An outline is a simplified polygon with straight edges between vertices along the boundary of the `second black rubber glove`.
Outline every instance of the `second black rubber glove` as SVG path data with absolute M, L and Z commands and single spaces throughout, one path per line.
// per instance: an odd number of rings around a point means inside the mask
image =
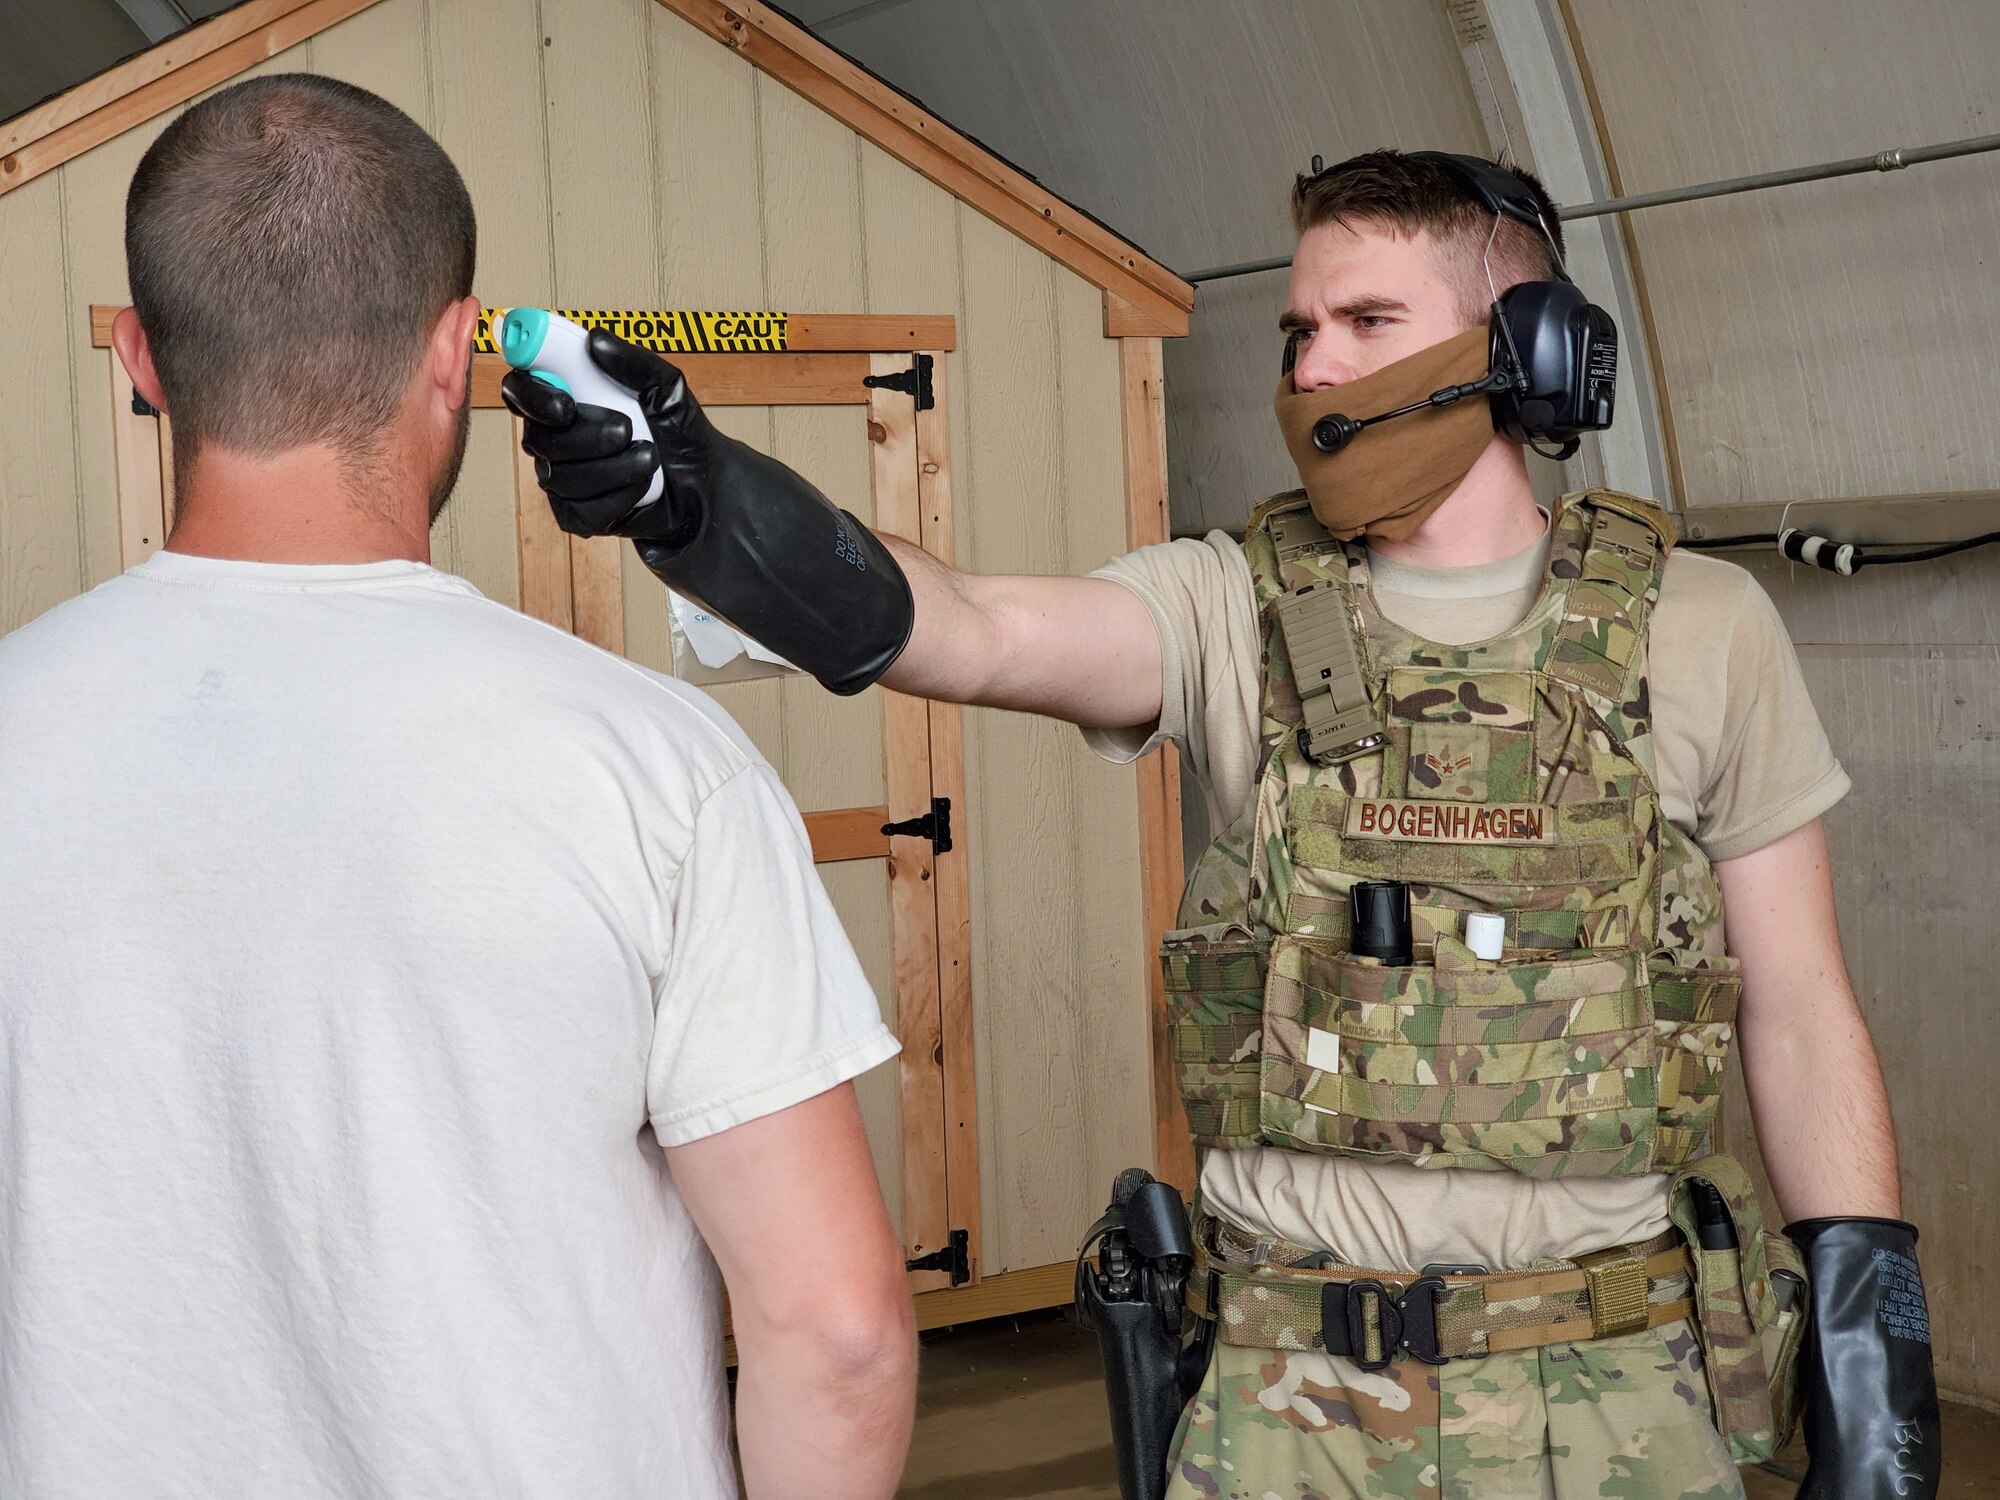
M 1804 1220 L 1789 1225 L 1786 1232 L 1807 1259 L 1813 1320 L 1800 1371 L 1805 1396 L 1804 1429 L 1810 1464 L 1799 1492 L 1801 1500 L 1933 1500 L 1941 1480 L 1941 1435 L 1926 1302 L 1917 1260 L 1915 1228 L 1899 1220 L 1853 1217 Z
M 582 403 L 525 371 L 511 371 L 502 382 L 503 400 L 524 421 L 524 444 L 561 528 L 574 534 L 628 536 L 651 571 L 674 589 L 814 676 L 833 693 L 852 694 L 873 683 L 908 642 L 913 620 L 912 592 L 899 565 L 875 535 L 786 465 L 716 430 L 672 363 L 597 328 L 587 337 L 591 357 L 609 377 L 633 392 L 649 429 L 635 434 L 625 414 Z M 665 474 L 663 494 L 651 504 L 640 504 L 657 471 Z

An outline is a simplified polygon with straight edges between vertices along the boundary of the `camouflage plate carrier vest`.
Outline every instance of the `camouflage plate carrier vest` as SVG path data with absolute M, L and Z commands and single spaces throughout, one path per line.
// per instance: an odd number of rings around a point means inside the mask
M 1555 510 L 1547 574 L 1538 601 L 1517 627 L 1487 642 L 1451 648 L 1424 641 L 1383 617 L 1373 600 L 1365 547 L 1332 541 L 1296 491 L 1260 508 L 1245 540 L 1264 637 L 1261 775 L 1251 804 L 1198 862 L 1163 950 L 1173 1055 L 1194 1137 L 1209 1147 L 1267 1145 L 1432 1167 L 1505 1168 L 1536 1176 L 1628 1175 L 1670 1170 L 1700 1156 L 1714 1119 L 1742 981 L 1723 944 L 1721 893 L 1707 857 L 1660 815 L 1647 678 L 1647 622 L 1675 534 L 1671 520 L 1648 503 L 1606 491 L 1567 497 Z M 1396 968 L 1349 954 L 1347 892 L 1360 879 L 1408 882 L 1416 963 Z M 1500 961 L 1476 959 L 1459 935 L 1467 911 L 1501 913 L 1507 941 Z

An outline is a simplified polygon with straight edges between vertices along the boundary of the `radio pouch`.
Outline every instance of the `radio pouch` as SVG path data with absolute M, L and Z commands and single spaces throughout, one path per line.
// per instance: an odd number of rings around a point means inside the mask
M 1764 1229 L 1758 1197 L 1746 1171 L 1729 1156 L 1717 1154 L 1696 1160 L 1674 1174 L 1669 1216 L 1686 1239 L 1695 1268 L 1695 1318 L 1716 1424 L 1737 1464 L 1766 1462 L 1789 1441 L 1798 1416 L 1797 1364 L 1809 1311 L 1803 1259 L 1788 1239 Z

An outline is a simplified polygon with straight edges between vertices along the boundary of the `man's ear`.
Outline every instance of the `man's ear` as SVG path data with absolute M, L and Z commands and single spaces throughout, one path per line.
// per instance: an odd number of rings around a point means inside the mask
M 112 344 L 118 358 L 130 377 L 137 393 L 157 410 L 166 411 L 167 405 L 154 364 L 147 337 L 134 309 L 128 306 L 116 313 L 111 332 Z
M 467 372 L 472 354 L 471 344 L 481 307 L 477 298 L 468 296 L 449 305 L 433 329 L 427 355 L 426 372 L 447 400 L 447 410 L 456 411 L 468 398 Z

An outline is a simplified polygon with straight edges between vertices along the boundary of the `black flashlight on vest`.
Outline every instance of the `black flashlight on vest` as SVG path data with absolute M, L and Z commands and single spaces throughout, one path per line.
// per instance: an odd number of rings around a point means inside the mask
M 1350 951 L 1357 956 L 1377 959 L 1387 966 L 1409 966 L 1413 960 L 1409 889 L 1406 883 L 1363 881 L 1350 888 Z

